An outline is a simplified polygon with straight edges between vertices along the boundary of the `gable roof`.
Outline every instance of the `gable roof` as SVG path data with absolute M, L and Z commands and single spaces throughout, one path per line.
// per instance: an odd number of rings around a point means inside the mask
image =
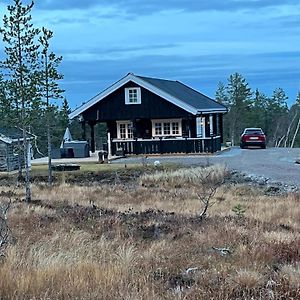
M 195 115 L 203 113 L 216 112 L 227 112 L 227 108 L 223 105 L 191 88 L 178 81 L 167 80 L 163 79 L 145 77 L 139 76 L 130 73 L 102 92 L 75 110 L 69 115 L 70 119 L 73 119 L 92 106 L 100 101 L 113 92 L 127 83 L 131 81 L 161 97 L 179 107 Z
M 22 141 L 23 141 L 23 131 L 21 128 L 15 127 L 0 127 L 0 141 L 1 141 L 7 144 L 10 144 L 19 140 Z M 28 132 L 27 133 L 27 140 L 29 140 L 35 138 L 36 138 L 36 136 Z
M 218 111 L 222 109 L 226 110 L 225 106 L 224 106 L 212 99 L 197 91 L 178 81 L 176 81 L 161 79 L 145 77 L 137 76 L 143 80 L 148 82 L 159 89 L 164 91 L 176 98 L 181 100 L 194 107 L 199 111 L 203 111 L 207 110 L 211 111 L 217 109 Z

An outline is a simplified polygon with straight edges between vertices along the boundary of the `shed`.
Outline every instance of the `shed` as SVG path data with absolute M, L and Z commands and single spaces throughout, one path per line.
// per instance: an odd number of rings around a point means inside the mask
M 68 141 L 64 142 L 63 147 L 59 150 L 61 150 L 61 158 L 80 158 L 89 157 L 89 146 L 87 141 L 82 141 L 75 140 L 71 141 Z
M 23 137 L 23 132 L 21 128 L 15 127 L 6 127 L 4 128 L 0 128 L 0 171 L 12 171 L 18 169 L 19 163 L 24 167 Z M 32 154 L 31 148 L 32 149 L 30 141 L 35 140 L 36 136 L 30 133 L 27 133 L 27 140 L 28 142 L 27 153 L 29 161 L 30 162 Z

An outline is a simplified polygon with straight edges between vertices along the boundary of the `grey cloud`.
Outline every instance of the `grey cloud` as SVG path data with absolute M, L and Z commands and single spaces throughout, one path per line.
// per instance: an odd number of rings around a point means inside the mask
M 128 54 L 134 52 L 146 50 L 151 49 L 151 50 L 168 49 L 177 47 L 178 45 L 174 43 L 167 43 L 165 44 L 154 44 L 148 45 L 132 46 L 108 47 L 99 48 L 81 49 L 74 49 L 66 53 L 65 54 L 63 49 L 62 49 L 58 52 L 62 54 L 63 55 L 75 55 L 75 56 L 83 54 L 87 54 L 96 55 L 101 59 L 101 55 L 105 55 L 110 54 L 108 55 Z
M 289 28 L 293 27 L 292 28 L 299 30 L 300 20 L 300 16 L 298 15 L 290 15 L 292 16 L 288 16 L 273 18 L 272 20 L 289 29 Z M 295 27 L 296 26 L 298 27 Z
M 67 10 L 74 8 L 83 9 L 93 8 L 92 7 L 104 5 L 113 5 L 124 10 L 129 14 L 133 15 L 146 14 L 164 10 L 177 9 L 189 11 L 195 11 L 216 10 L 225 11 L 245 9 L 255 9 L 272 6 L 279 6 L 286 4 L 295 5 L 299 4 L 299 0 L 249 0 L 245 1 L 237 0 L 212 0 L 208 1 L 194 0 L 187 1 L 179 0 L 168 0 L 164 1 L 158 0 L 105 0 L 101 1 L 97 0 L 90 0 L 86 1 L 80 0 L 55 0 L 49 1 L 37 0 L 36 3 L 37 8 L 48 10 L 54 9 Z M 12 3 L 8 0 L 4 0 L 4 3 Z

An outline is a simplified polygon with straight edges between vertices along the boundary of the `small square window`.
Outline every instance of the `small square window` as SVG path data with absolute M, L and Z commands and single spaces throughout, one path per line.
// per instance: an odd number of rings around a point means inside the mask
M 139 88 L 125 88 L 125 104 L 141 104 L 141 89 Z

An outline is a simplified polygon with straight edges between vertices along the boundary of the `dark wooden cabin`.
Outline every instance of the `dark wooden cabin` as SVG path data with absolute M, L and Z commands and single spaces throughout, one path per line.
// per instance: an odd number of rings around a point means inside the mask
M 23 132 L 20 128 L 14 127 L 12 128 L 0 128 L 0 171 L 7 171 L 9 172 L 18 169 L 19 163 L 24 167 L 23 136 Z M 30 142 L 37 137 L 27 132 L 28 147 L 27 154 L 30 162 L 31 154 L 31 146 Z
M 109 154 L 114 155 L 121 152 L 125 154 L 145 154 L 214 152 L 221 149 L 222 135 L 222 124 L 223 114 L 227 112 L 227 108 L 221 104 L 180 82 L 139 76 L 130 73 L 80 107 L 74 110 L 70 115 L 70 120 L 77 117 L 84 127 L 88 124 L 91 130 L 91 150 L 95 151 L 94 127 L 97 123 L 106 122 L 108 131 L 108 142 Z

